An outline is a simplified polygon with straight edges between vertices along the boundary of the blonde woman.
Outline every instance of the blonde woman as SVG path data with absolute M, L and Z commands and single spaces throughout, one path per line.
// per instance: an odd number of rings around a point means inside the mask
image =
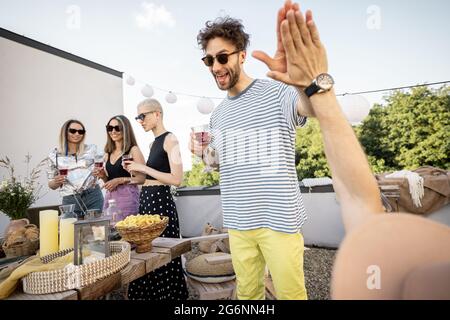
M 140 195 L 140 214 L 159 214 L 169 217 L 169 224 L 161 236 L 175 238 L 181 237 L 176 206 L 170 191 L 170 185 L 178 186 L 182 183 L 183 171 L 178 141 L 174 134 L 167 131 L 163 123 L 163 110 L 159 102 L 154 99 L 146 99 L 138 105 L 138 115 L 136 119 L 146 132 L 152 131 L 154 139 L 150 149 L 150 153 L 146 164 L 140 164 L 134 161 L 126 161 L 127 170 L 146 174 L 146 179 Z M 185 300 L 188 296 L 187 288 L 182 269 L 181 258 L 176 258 L 166 265 L 149 274 L 130 283 L 128 294 L 129 299 L 143 300 Z
M 104 159 L 105 165 L 103 169 L 96 168 L 93 175 L 100 178 L 105 182 L 104 188 L 106 192 L 103 210 L 104 213 L 108 207 L 108 201 L 113 198 L 121 212 L 116 221 L 123 220 L 126 216 L 139 213 L 139 190 L 137 184 L 143 184 L 146 175 L 134 172 L 133 177 L 128 171 L 123 168 L 122 163 L 123 157 L 126 155 L 130 156 L 138 163 L 145 164 L 144 158 L 137 144 L 133 130 L 129 120 L 123 115 L 118 115 L 111 118 L 106 126 L 107 136 L 107 142 L 104 149 L 105 153 Z
M 49 180 L 48 185 L 52 190 L 59 190 L 62 197 L 62 205 L 75 204 L 75 213 L 81 218 L 86 210 L 95 209 L 100 211 L 103 206 L 103 195 L 96 179 L 92 175 L 92 169 L 97 151 L 96 145 L 84 143 L 86 136 L 86 131 L 85 127 L 80 121 L 71 119 L 65 122 L 61 128 L 59 139 L 59 146 L 50 152 L 49 157 L 49 163 L 54 176 Z

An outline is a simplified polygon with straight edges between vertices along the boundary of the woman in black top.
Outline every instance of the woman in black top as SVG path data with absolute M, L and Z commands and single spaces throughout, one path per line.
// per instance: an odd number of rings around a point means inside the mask
M 136 184 L 142 184 L 145 179 L 144 174 L 137 173 L 132 175 L 122 167 L 122 156 L 129 155 L 138 163 L 145 163 L 142 153 L 137 145 L 136 139 L 129 120 L 124 115 L 118 115 L 111 118 L 106 126 L 107 136 L 107 142 L 105 148 L 104 164 L 103 169 L 96 168 L 94 175 L 102 179 L 105 183 L 104 187 L 107 191 L 105 197 L 103 212 L 105 212 L 109 205 L 109 200 L 114 199 L 118 208 L 122 213 L 115 217 L 116 222 L 122 220 L 129 215 L 134 215 L 139 213 L 139 190 Z
M 146 179 L 140 195 L 140 214 L 159 214 L 169 217 L 169 224 L 161 236 L 163 237 L 180 238 L 180 232 L 177 211 L 170 190 L 170 186 L 181 186 L 183 175 L 181 155 L 177 138 L 171 133 L 166 130 L 163 124 L 163 111 L 159 102 L 154 99 L 146 99 L 138 105 L 138 115 L 136 119 L 146 132 L 152 131 L 155 139 L 151 146 L 150 153 L 146 165 L 140 164 L 133 161 L 125 161 L 128 170 L 146 174 Z M 161 300 L 184 300 L 188 298 L 188 293 L 180 256 L 168 264 L 141 278 L 131 283 L 128 290 L 128 299 Z

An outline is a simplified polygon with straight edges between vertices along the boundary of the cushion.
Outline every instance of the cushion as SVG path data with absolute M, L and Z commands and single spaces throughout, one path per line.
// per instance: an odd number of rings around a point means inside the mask
M 203 254 L 191 260 L 186 263 L 186 274 L 193 279 L 201 282 L 212 283 L 218 283 L 228 281 L 234 279 L 235 275 L 231 260 L 231 255 L 226 253 L 216 252 L 217 253 Z M 206 258 L 217 259 L 221 259 L 224 261 L 218 261 L 208 262 Z

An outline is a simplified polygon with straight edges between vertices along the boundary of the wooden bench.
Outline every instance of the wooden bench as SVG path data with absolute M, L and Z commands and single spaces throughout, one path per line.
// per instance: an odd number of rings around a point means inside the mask
M 88 300 L 97 299 L 104 296 L 113 291 L 151 272 L 168 263 L 175 258 L 186 252 L 191 251 L 191 241 L 185 239 L 169 238 L 158 238 L 153 241 L 153 248 L 150 252 L 139 254 L 134 251 L 131 252 L 131 259 L 129 264 L 119 272 L 96 282 L 91 285 L 73 290 L 54 294 L 42 295 L 35 295 L 25 294 L 20 288 L 12 295 L 7 299 L 12 300 L 65 300 L 69 299 L 82 300 Z

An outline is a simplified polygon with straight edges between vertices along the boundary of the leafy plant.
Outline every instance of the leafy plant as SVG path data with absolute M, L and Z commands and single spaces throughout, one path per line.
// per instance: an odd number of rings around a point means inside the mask
M 29 173 L 29 168 L 31 157 L 32 156 L 28 155 L 24 158 L 27 165 L 27 176 L 23 179 L 15 176 L 14 166 L 8 157 L 0 158 L 0 168 L 6 169 L 9 177 L 1 182 L 0 187 L 0 210 L 12 219 L 20 219 L 26 217 L 27 211 L 28 208 L 39 199 L 40 191 L 42 187 L 38 182 L 42 166 L 46 163 L 44 159 L 35 167 Z

